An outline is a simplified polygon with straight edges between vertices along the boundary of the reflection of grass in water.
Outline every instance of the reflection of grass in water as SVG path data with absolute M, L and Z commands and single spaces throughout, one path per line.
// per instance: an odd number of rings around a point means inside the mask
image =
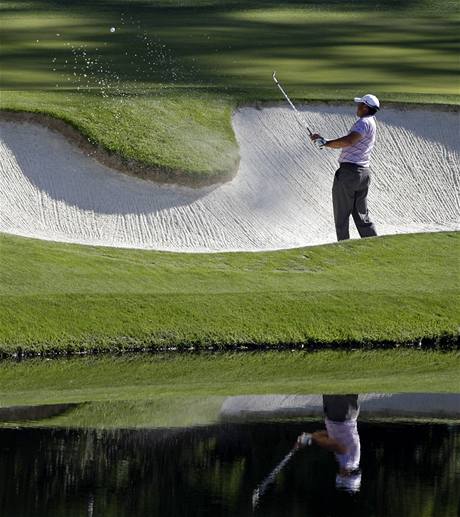
M 124 400 L 89 402 L 85 402 L 76 408 L 68 410 L 64 414 L 47 419 L 23 423 L 13 425 L 30 426 L 105 428 L 164 427 L 188 427 L 198 425 L 204 425 L 217 423 L 219 412 L 225 397 L 221 396 L 209 397 L 180 395 L 166 396 L 159 395 L 149 400 Z
M 262 394 L 358 393 L 369 392 L 393 393 L 398 392 L 459 392 L 458 372 L 460 365 L 460 353 L 389 350 L 389 351 L 353 352 L 325 351 L 314 353 L 288 352 L 200 355 L 169 355 L 104 357 L 49 360 L 30 360 L 19 363 L 4 361 L 0 364 L 0 399 L 2 406 L 29 405 L 89 401 L 102 404 L 96 408 L 109 408 L 108 402 L 121 401 L 129 407 L 133 400 L 133 409 L 142 408 L 143 402 L 160 396 L 160 405 L 150 402 L 151 411 L 159 411 L 170 400 L 172 409 L 169 418 L 193 418 L 193 413 L 181 413 L 189 400 L 205 400 L 196 414 L 212 416 L 222 397 L 231 395 Z
M 449 2 L 405 2 L 386 2 L 377 10 L 371 2 L 346 5 L 342 3 L 295 5 L 281 8 L 272 2 L 249 3 L 207 2 L 188 2 L 191 8 L 171 8 L 168 2 L 155 6 L 143 3 L 96 3 L 74 2 L 63 10 L 56 1 L 44 1 L 37 5 L 18 2 L 15 9 L 4 5 L 2 36 L 2 88 L 21 92 L 3 92 L 1 106 L 17 109 L 37 109 L 67 119 L 108 148 L 150 163 L 186 171 L 193 175 L 213 171 L 217 175 L 234 169 L 235 144 L 230 125 L 230 111 L 239 101 L 282 100 L 271 82 L 271 72 L 276 69 L 295 99 L 351 99 L 358 93 L 371 89 L 384 100 L 392 99 L 413 101 L 458 102 L 457 17 L 444 8 Z M 101 89 L 111 100 L 88 94 L 67 99 L 52 91 L 33 93 L 27 90 L 39 88 L 55 90 L 57 83 L 60 89 Z M 182 88 L 161 98 L 162 109 L 155 96 L 166 87 L 180 86 L 197 92 L 186 97 Z M 154 94 L 151 98 L 133 97 L 123 106 L 116 97 L 122 90 L 135 94 Z M 87 61 L 98 61 L 87 69 Z M 112 25 L 118 28 L 114 34 L 109 31 Z M 98 86 L 100 80 L 111 85 Z M 199 92 L 209 90 L 204 96 Z

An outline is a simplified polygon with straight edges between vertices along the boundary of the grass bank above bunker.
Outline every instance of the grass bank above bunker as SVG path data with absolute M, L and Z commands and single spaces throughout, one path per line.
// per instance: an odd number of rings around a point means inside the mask
M 458 347 L 458 315 L 460 311 L 458 260 L 460 249 L 460 232 L 383 237 L 308 248 L 255 253 L 189 254 L 127 250 L 60 244 L 0 235 L 0 252 L 3 264 L 0 270 L 0 352 L 5 355 L 20 353 L 73 353 L 81 351 L 96 352 L 168 347 L 223 348 L 248 344 L 252 347 L 306 345 L 353 347 L 373 347 L 381 343 L 392 345 L 434 341 L 443 336 L 440 342 L 449 348 Z
M 196 186 L 227 180 L 236 174 L 239 162 L 238 147 L 231 123 L 231 116 L 235 103 L 229 96 L 173 90 L 155 95 L 141 96 L 129 95 L 125 97 L 105 98 L 96 93 L 56 92 L 2 92 L 0 104 L 0 119 L 23 121 L 34 121 L 62 133 L 71 141 L 76 143 L 87 153 L 102 163 L 127 173 L 156 181 Z

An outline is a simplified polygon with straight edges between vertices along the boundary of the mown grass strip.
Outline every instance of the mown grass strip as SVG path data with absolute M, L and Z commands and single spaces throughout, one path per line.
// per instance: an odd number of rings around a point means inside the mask
M 18 353 L 65 353 L 177 348 L 181 349 L 215 347 L 223 349 L 243 345 L 262 348 L 266 346 L 367 347 L 422 344 L 450 348 L 458 347 L 458 318 L 460 311 L 459 272 L 460 233 L 443 233 L 391 236 L 316 247 L 257 253 L 185 254 L 90 247 L 53 243 L 4 235 L 0 236 L 2 267 L 0 271 L 0 352 L 8 355 Z

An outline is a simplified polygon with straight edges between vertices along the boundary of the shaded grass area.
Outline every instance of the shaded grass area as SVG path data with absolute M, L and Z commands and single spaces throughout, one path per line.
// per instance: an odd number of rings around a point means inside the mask
M 190 176 L 211 175 L 217 179 L 235 170 L 236 146 L 230 123 L 230 111 L 243 102 L 283 100 L 270 79 L 275 69 L 295 100 L 348 100 L 370 89 L 384 101 L 459 104 L 458 80 L 459 18 L 450 2 L 382 2 L 377 6 L 372 2 L 290 2 L 283 4 L 259 1 L 253 2 L 195 1 L 185 2 L 58 2 L 47 0 L 40 2 L 7 2 L 2 5 L 1 108 L 43 112 L 62 118 L 107 149 L 150 165 L 182 171 Z
M 2 61 L 3 65 L 3 88 L 38 87 L 94 87 L 105 89 L 95 81 L 99 77 L 118 85 L 138 83 L 142 86 L 160 84 L 245 89 L 270 90 L 269 79 L 274 68 L 298 91 L 323 88 L 330 84 L 334 87 L 376 87 L 382 91 L 458 94 L 456 79 L 459 73 L 457 60 L 459 15 L 445 10 L 445 2 L 437 2 L 439 10 L 419 2 L 406 3 L 407 9 L 396 9 L 396 3 L 390 7 L 376 8 L 373 2 L 325 4 L 321 2 L 279 5 L 269 2 L 241 2 L 237 5 L 174 7 L 162 6 L 152 2 L 71 2 L 62 7 L 62 2 L 38 2 L 42 9 L 31 8 L 29 2 L 20 10 L 6 10 L 4 16 Z M 85 47 L 86 56 L 79 55 L 79 47 Z
M 53 243 L 0 235 L 0 251 L 3 263 L 0 272 L 0 352 L 4 354 L 27 353 L 72 353 L 83 350 L 95 352 L 170 347 L 181 349 L 215 347 L 223 349 L 240 345 L 261 348 L 265 346 L 366 347 L 418 344 L 452 348 L 458 347 L 458 317 L 460 312 L 459 279 L 460 233 L 442 233 L 390 236 L 309 248 L 253 253 L 188 254 L 103 248 Z
M 179 406 L 186 396 L 219 403 L 218 397 L 247 394 L 291 394 L 389 392 L 458 392 L 460 388 L 458 377 L 460 354 L 455 352 L 392 350 L 388 351 L 343 351 L 242 353 L 165 355 L 60 359 L 56 360 L 29 360 L 21 362 L 5 361 L 0 362 L 0 403 L 2 407 L 40 404 L 118 401 L 145 401 L 156 397 L 159 405 L 175 398 Z M 203 403 L 203 414 L 212 406 Z

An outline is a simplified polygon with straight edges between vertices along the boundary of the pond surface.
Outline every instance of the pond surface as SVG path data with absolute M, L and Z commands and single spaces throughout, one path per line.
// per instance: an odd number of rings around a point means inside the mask
M 460 425 L 440 423 L 407 423 L 360 421 L 358 425 L 361 448 L 361 482 L 358 490 L 351 492 L 336 487 L 337 463 L 333 453 L 314 444 L 297 450 L 259 495 L 257 507 L 253 507 L 254 491 L 290 451 L 300 433 L 324 429 L 324 419 L 318 418 L 303 421 L 231 422 L 185 428 L 139 429 L 107 429 L 20 427 L 0 428 L 0 514 L 8 517 L 185 516 L 235 516 L 370 517 L 374 516 L 403 517 L 439 516 L 456 517 L 459 508 L 460 490 Z

